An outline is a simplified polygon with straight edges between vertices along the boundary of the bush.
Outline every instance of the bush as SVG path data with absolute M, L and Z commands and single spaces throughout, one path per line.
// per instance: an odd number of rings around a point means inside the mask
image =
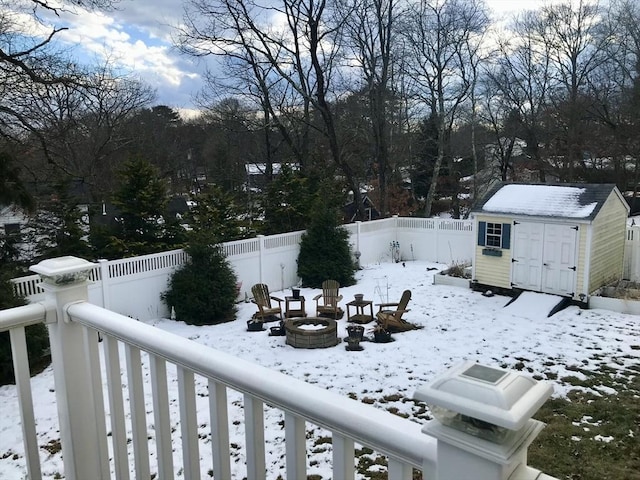
M 337 280 L 342 287 L 355 284 L 354 274 L 355 268 L 348 241 L 348 232 L 338 224 L 338 209 L 332 206 L 322 198 L 318 198 L 314 206 L 311 224 L 306 232 L 302 235 L 298 260 L 297 274 L 302 280 L 302 286 L 313 288 L 321 288 L 323 281 L 329 279 Z
M 171 276 L 168 290 L 162 294 L 162 299 L 169 308 L 175 308 L 176 320 L 195 325 L 211 325 L 235 320 L 236 312 L 235 301 L 237 294 L 236 290 L 237 278 L 234 273 L 219 245 L 209 245 L 205 243 L 196 242 L 185 248 L 191 259 L 180 269 Z
M 49 345 L 47 328 L 42 324 L 36 324 L 26 328 L 26 334 L 27 348 L 31 372 L 33 373 L 42 367 L 44 353 Z M 0 385 L 3 385 L 15 382 L 13 367 L 9 332 L 2 332 L 0 335 Z M 9 280 L 10 274 L 0 274 L 0 309 L 6 309 L 26 304 L 24 299 L 15 296 L 12 285 Z

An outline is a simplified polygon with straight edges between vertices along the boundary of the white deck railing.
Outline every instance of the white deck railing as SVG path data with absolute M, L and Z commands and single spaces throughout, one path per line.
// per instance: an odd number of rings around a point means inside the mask
M 287 480 L 305 479 L 314 453 L 307 450 L 307 423 L 329 430 L 332 438 L 332 479 L 341 480 L 355 479 L 355 445 L 361 445 L 387 457 L 389 480 L 412 480 L 415 470 L 421 471 L 423 480 L 451 480 L 471 477 L 479 464 L 496 474 L 483 474 L 483 480 L 516 480 L 553 479 L 526 465 L 526 449 L 532 439 L 525 441 L 506 457 L 493 453 L 488 456 L 469 439 L 451 449 L 437 446 L 438 440 L 422 433 L 422 426 L 412 421 L 238 358 L 97 306 L 88 302 L 88 281 L 59 285 L 48 280 L 44 302 L 0 311 L 0 331 L 10 331 L 23 436 L 27 478 L 38 480 L 42 477 L 25 338 L 25 326 L 45 322 L 48 326 L 65 475 L 66 480 L 152 478 L 170 480 L 178 476 L 191 480 L 206 478 L 210 469 L 214 478 L 226 480 L 232 478 L 228 391 L 243 398 L 245 442 L 244 451 L 246 471 L 240 475 L 250 480 L 266 480 L 264 406 L 280 410 L 284 418 L 284 464 Z M 168 367 L 177 371 L 177 399 L 170 397 Z M 198 411 L 198 397 L 208 397 L 208 409 Z M 201 453 L 201 448 L 209 443 L 203 439 L 210 439 L 210 455 Z M 148 359 L 149 375 L 143 370 L 143 356 Z M 125 365 L 121 365 L 120 351 L 124 351 Z M 439 461 L 444 472 L 456 472 L 440 476 Z M 124 388 L 129 394 L 125 403 Z
M 15 381 L 20 413 L 27 474 L 27 479 L 36 480 L 41 479 L 41 470 L 35 420 L 33 399 L 31 390 L 30 373 L 26 341 L 25 327 L 45 322 L 45 307 L 41 304 L 38 303 L 0 311 L 0 332 L 9 331 Z
M 422 433 L 420 425 L 387 412 L 240 359 L 85 302 L 68 305 L 67 312 L 72 323 L 83 330 L 84 344 L 77 347 L 89 355 L 85 363 L 90 372 L 92 394 L 79 398 L 66 398 L 66 408 L 75 415 L 87 410 L 79 405 L 93 398 L 94 404 L 88 409 L 95 411 L 98 418 L 109 418 L 111 435 L 107 435 L 104 420 L 95 423 L 95 442 L 77 442 L 74 457 L 90 464 L 89 458 L 97 455 L 96 465 L 104 477 L 92 472 L 93 478 L 145 478 L 157 473 L 157 478 L 172 479 L 175 471 L 183 470 L 183 479 L 201 479 L 210 468 L 216 479 L 231 479 L 227 391 L 232 390 L 243 394 L 246 435 L 247 479 L 265 479 L 265 439 L 263 409 L 265 404 L 283 411 L 285 423 L 286 478 L 290 480 L 307 478 L 306 423 L 317 425 L 332 433 L 333 455 L 333 479 L 354 478 L 354 444 L 366 446 L 388 457 L 389 479 L 410 480 L 413 469 L 428 470 L 430 479 L 435 467 L 435 440 Z M 9 330 L 14 351 L 18 395 L 21 411 L 28 477 L 33 480 L 41 478 L 35 422 L 30 387 L 24 331 L 26 325 L 45 321 L 45 308 L 40 303 L 0 312 L 0 331 Z M 209 394 L 209 419 L 196 418 L 195 376 L 206 378 Z M 198 425 L 209 423 L 212 465 L 201 464 Z M 167 364 L 178 369 L 179 399 L 169 398 L 167 384 Z M 178 399 L 180 435 L 171 432 L 170 407 Z M 150 387 L 143 381 L 141 352 L 147 352 L 151 371 Z M 152 429 L 146 422 L 145 388 L 152 399 L 154 423 Z M 173 465 L 174 442 L 181 442 L 182 465 Z M 103 383 L 98 348 L 103 347 L 107 390 L 102 392 Z M 131 417 L 133 448 L 129 450 L 125 425 Z M 157 464 L 150 464 L 149 446 L 151 437 L 155 444 Z M 127 406 L 123 398 L 123 385 L 127 385 L 130 398 Z M 126 366 L 120 365 L 119 349 L 126 353 Z M 111 443 L 113 459 L 109 461 L 107 441 Z M 107 409 L 103 406 L 102 398 L 107 398 Z M 101 345 L 96 332 L 101 332 Z M 83 375 L 70 375 L 78 380 Z M 65 390 L 60 384 L 55 389 Z

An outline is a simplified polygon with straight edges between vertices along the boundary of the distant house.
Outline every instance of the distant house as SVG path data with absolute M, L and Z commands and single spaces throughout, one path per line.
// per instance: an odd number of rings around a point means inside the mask
M 565 184 L 553 185 L 531 184 L 500 184 L 487 194 L 472 211 L 477 234 L 473 268 L 473 280 L 477 285 L 506 289 L 528 290 L 568 297 L 586 303 L 590 294 L 604 285 L 622 277 L 626 224 L 629 208 L 617 187 L 611 184 Z
M 11 235 L 20 233 L 23 226 L 27 223 L 28 219 L 21 210 L 13 206 L 0 207 L 0 233 L 7 235 Z
M 501 160 L 501 152 L 510 152 L 510 158 L 523 156 L 527 145 L 525 141 L 517 137 L 513 138 L 502 137 L 496 142 L 485 145 L 485 159 L 490 162 L 495 162 L 499 163 Z
M 248 163 L 244 165 L 247 177 L 247 188 L 256 191 L 261 191 L 268 184 L 267 167 L 267 163 Z M 273 176 L 279 175 L 282 170 L 283 164 L 279 163 L 272 163 L 272 172 Z M 289 168 L 296 171 L 300 169 L 298 164 L 287 164 Z
M 381 217 L 379 212 L 374 205 L 368 194 L 362 192 L 362 199 L 365 215 L 364 221 L 374 220 Z M 357 208 L 352 198 L 351 200 L 346 203 L 343 208 L 343 219 L 344 223 L 350 223 L 355 221 L 357 216 Z

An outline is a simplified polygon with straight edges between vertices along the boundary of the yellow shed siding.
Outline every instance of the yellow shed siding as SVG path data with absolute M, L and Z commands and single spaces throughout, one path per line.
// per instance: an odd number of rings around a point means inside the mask
M 477 237 L 475 240 L 476 246 L 474 271 L 476 281 L 481 284 L 504 288 L 511 288 L 511 249 L 502 249 L 502 256 L 498 257 L 483 255 L 482 251 L 484 247 L 477 245 Z M 491 223 L 512 223 L 512 218 L 479 215 L 476 221 L 483 221 Z
M 585 291 L 584 284 L 585 286 L 585 275 L 587 252 L 588 232 L 591 227 L 589 224 L 579 224 L 579 229 L 577 251 L 577 264 L 575 292 L 576 292 L 575 298 L 578 298 L 580 293 Z
M 623 202 L 613 191 L 609 196 L 592 224 L 592 236 L 590 258 L 590 266 L 588 290 L 590 293 L 609 282 L 620 279 L 623 273 L 623 265 L 627 210 Z

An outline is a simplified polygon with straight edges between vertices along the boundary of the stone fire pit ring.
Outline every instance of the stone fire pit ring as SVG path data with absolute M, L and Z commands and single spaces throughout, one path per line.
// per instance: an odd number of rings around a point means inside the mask
M 304 318 L 294 318 L 286 320 L 284 325 L 286 334 L 286 344 L 298 348 L 305 348 L 307 349 L 332 347 L 341 342 L 337 336 L 337 322 L 333 319 L 322 317 L 306 317 Z

